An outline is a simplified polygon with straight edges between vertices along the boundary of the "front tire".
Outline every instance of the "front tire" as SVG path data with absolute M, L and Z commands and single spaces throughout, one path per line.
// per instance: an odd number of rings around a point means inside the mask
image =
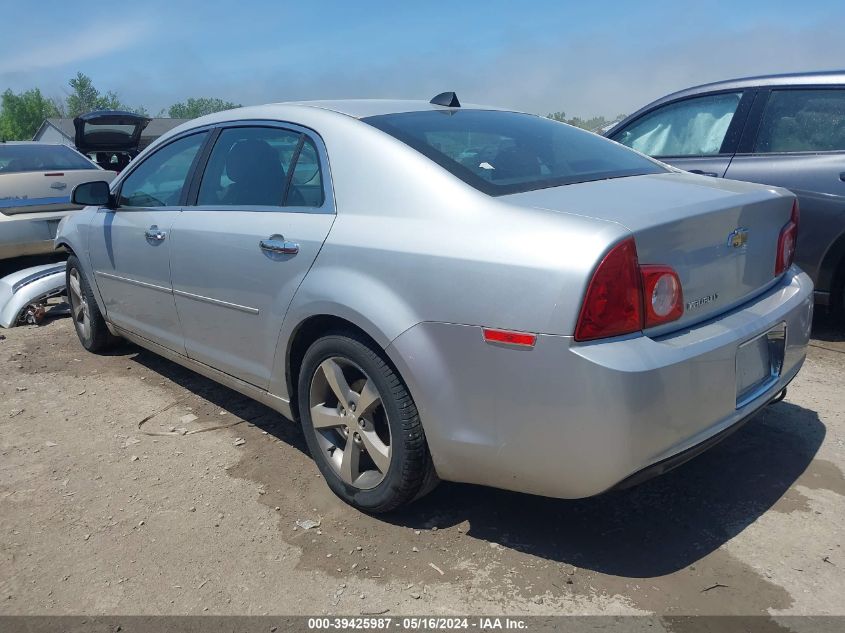
M 303 429 L 310 452 L 331 490 L 345 502 L 366 512 L 379 513 L 391 511 L 414 500 L 432 480 L 433 471 L 424 433 L 416 407 L 403 381 L 386 360 L 382 352 L 364 338 L 351 333 L 338 333 L 324 336 L 312 344 L 304 356 L 298 380 L 298 406 Z
M 119 339 L 110 333 L 91 290 L 78 259 L 74 254 L 67 259 L 66 276 L 66 284 L 73 322 L 79 339 L 83 347 L 88 351 L 94 353 L 100 353 L 114 346 Z

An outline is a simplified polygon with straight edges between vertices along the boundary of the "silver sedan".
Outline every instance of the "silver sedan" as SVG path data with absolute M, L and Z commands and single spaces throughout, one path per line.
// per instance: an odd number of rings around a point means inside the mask
M 195 119 L 164 136 L 142 153 L 114 182 L 79 185 L 73 200 L 88 207 L 61 225 L 56 243 L 71 251 L 67 271 L 74 319 L 83 347 L 97 353 L 123 337 L 252 397 L 301 423 L 311 453 L 331 489 L 346 502 L 371 513 L 391 510 L 428 492 L 440 478 L 564 498 L 584 497 L 638 482 L 683 462 L 731 432 L 781 393 L 803 364 L 812 316 L 812 283 L 791 261 L 800 217 L 794 196 L 782 189 L 686 174 L 593 134 L 529 114 L 461 104 L 453 93 L 427 101 L 356 101 L 292 103 L 242 108 Z

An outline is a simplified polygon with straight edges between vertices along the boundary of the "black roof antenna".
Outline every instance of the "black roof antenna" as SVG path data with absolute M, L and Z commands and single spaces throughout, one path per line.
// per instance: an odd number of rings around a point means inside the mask
M 449 107 L 461 107 L 460 103 L 455 92 L 444 92 L 434 97 L 430 102 L 431 104 Z

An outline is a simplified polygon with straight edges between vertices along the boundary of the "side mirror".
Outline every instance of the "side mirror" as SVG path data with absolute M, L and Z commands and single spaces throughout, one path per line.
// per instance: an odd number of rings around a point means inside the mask
M 105 181 L 96 181 L 78 184 L 74 188 L 71 195 L 71 203 L 83 206 L 97 206 L 104 207 L 111 206 L 112 200 L 109 183 Z

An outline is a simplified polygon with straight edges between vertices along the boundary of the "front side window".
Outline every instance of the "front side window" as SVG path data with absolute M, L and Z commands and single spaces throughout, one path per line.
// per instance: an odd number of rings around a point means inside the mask
M 225 129 L 221 132 L 211 153 L 199 190 L 197 205 L 226 206 L 320 206 L 322 202 L 322 187 L 319 164 L 313 144 L 298 132 L 272 127 L 239 127 Z M 286 194 L 289 181 L 290 187 Z
M 28 172 L 86 170 L 96 169 L 96 166 L 72 149 L 64 145 L 34 144 L 0 144 L 0 173 L 19 173 Z
M 199 133 L 176 140 L 157 151 L 141 162 L 124 181 L 120 189 L 119 206 L 140 207 L 162 207 L 179 206 L 188 175 L 201 146 L 207 137 L 207 133 Z
M 772 92 L 762 119 L 754 149 L 755 153 L 845 151 L 845 89 L 816 89 L 814 90 L 776 90 Z
M 719 154 L 731 122 L 740 102 L 742 92 L 711 95 L 688 99 L 663 106 L 636 120 L 630 125 L 613 135 L 613 140 L 650 156 L 660 157 L 669 156 L 703 156 Z
M 587 181 L 665 172 L 660 165 L 596 135 L 543 117 L 504 111 L 470 110 L 444 111 L 432 110 L 369 117 L 362 120 L 402 141 L 437 163 L 468 184 L 490 195 L 498 196 Z

